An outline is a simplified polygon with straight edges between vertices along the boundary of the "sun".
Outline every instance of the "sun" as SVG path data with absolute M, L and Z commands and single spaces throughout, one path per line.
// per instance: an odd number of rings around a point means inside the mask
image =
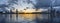
M 23 13 L 31 13 L 36 11 L 33 9 L 28 9 L 23 11 L 25 12 Z

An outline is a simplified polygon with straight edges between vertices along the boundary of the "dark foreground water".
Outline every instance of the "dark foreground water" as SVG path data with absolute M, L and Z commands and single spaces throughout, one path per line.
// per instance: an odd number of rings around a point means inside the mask
M 59 14 L 57 14 L 52 17 L 51 16 L 50 14 L 0 14 L 0 23 L 60 23 L 60 18 Z

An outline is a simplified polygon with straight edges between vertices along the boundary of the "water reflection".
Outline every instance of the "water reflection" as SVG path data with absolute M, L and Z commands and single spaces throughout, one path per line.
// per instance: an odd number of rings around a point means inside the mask
M 0 23 L 49 23 L 51 18 L 50 19 L 50 15 L 48 14 L 0 14 Z

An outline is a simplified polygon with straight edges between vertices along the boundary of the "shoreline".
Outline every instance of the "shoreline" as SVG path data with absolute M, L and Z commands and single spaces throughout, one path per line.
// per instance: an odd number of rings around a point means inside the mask
M 36 12 L 32 13 L 0 13 L 1 14 L 52 14 L 50 13 L 45 13 Z

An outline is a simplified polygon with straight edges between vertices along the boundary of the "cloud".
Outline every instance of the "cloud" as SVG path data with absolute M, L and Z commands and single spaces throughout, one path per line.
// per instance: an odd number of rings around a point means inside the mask
M 49 0 L 36 0 L 37 3 L 35 3 L 37 4 L 33 6 L 36 8 L 37 11 L 39 8 L 48 7 L 49 7 L 51 3 L 51 1 Z
M 58 6 L 60 6 L 60 3 L 59 2 L 60 0 L 52 0 L 53 1 L 49 0 L 35 0 L 36 4 L 34 4 L 34 6 L 36 9 L 37 10 L 40 8 L 44 8 L 45 7 L 46 8 L 51 6 L 52 3 L 53 7 Z
M 1 0 L 0 3 L 0 8 L 3 7 L 1 8 L 5 7 L 12 8 L 20 9 L 18 8 L 23 9 L 27 7 L 30 8 L 35 8 L 37 10 L 40 8 L 46 7 L 44 8 L 49 7 L 50 7 L 52 3 L 52 1 L 50 0 Z M 55 6 L 60 6 L 60 3 L 59 2 L 60 0 L 57 0 L 56 0 L 54 4 L 52 5 Z M 1 4 L 2 4 L 2 5 L 1 6 Z

